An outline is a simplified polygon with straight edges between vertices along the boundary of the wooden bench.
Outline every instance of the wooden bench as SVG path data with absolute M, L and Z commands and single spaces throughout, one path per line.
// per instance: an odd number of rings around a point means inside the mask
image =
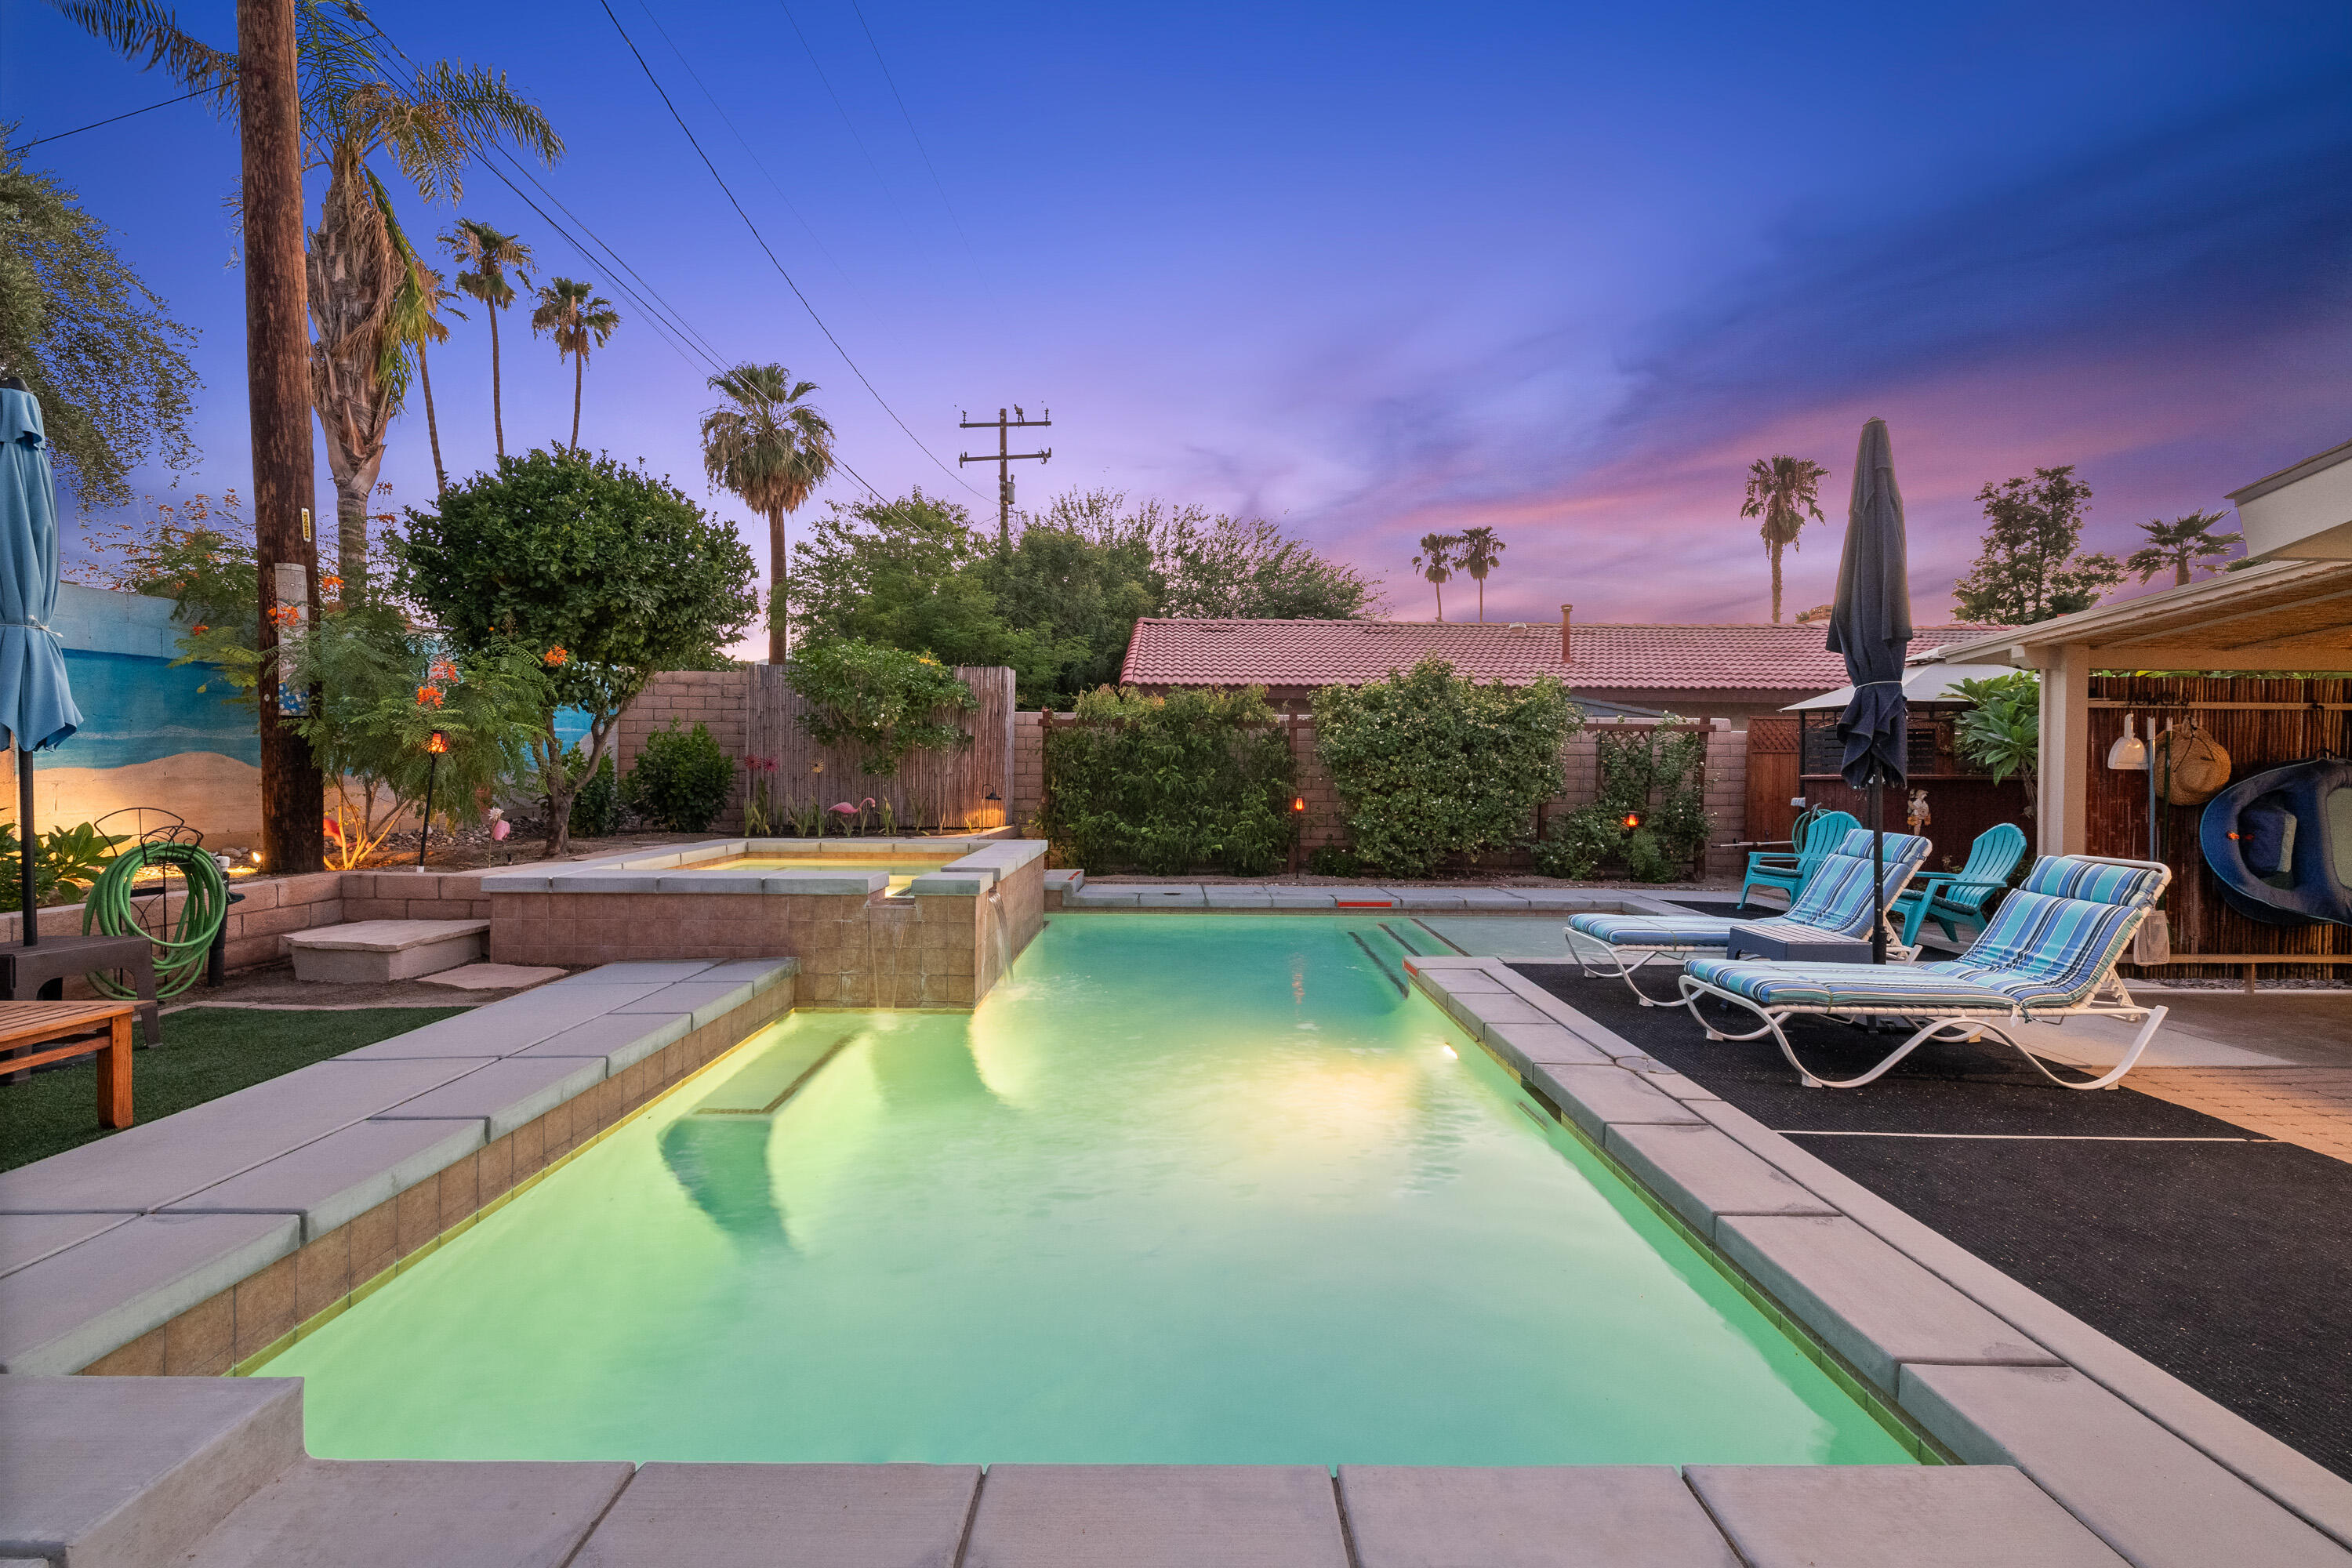
M 27 1055 L 0 1057 L 0 1067 L 14 1072 L 96 1051 L 98 1112 L 100 1126 L 115 1130 L 132 1124 L 132 1019 L 137 1004 L 131 1002 L 0 1002 L 0 1053 L 107 1028 L 107 1038 L 94 1043 L 86 1038 Z

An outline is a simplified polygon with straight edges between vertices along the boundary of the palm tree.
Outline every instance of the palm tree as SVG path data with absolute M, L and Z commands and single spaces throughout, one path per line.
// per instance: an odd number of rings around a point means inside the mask
M 494 438 L 497 456 L 504 458 L 500 352 L 497 311 L 513 304 L 518 292 L 506 269 L 511 268 L 525 289 L 532 287 L 528 269 L 531 261 L 530 250 L 520 238 L 478 220 L 460 220 L 441 242 L 467 270 L 459 270 L 454 280 L 459 291 L 482 302 L 488 312 L 492 358 Z
M 2168 523 L 2155 519 L 2139 526 L 2149 542 L 2126 559 L 2126 570 L 2137 573 L 2144 584 L 2168 567 L 2175 573 L 2176 586 L 2189 584 L 2193 565 L 2210 573 L 2221 569 L 2212 563 L 2243 542 L 2242 532 L 2212 533 L 2212 528 L 2226 520 L 2226 513 L 2195 511 Z
M 828 475 L 833 463 L 833 429 L 821 413 L 803 400 L 816 389 L 814 383 L 793 380 L 784 365 L 743 363 L 707 384 L 731 401 L 705 414 L 700 426 L 706 471 L 710 482 L 735 493 L 748 508 L 767 517 L 771 532 L 770 661 L 782 666 L 789 652 L 785 515 L 796 510 Z
M 424 201 L 459 198 L 466 163 L 488 147 L 512 141 L 551 165 L 563 150 L 542 111 L 510 89 L 500 72 L 444 60 L 415 68 L 387 69 L 380 33 L 358 0 L 301 0 L 297 10 L 303 140 L 310 169 L 329 172 L 320 226 L 310 237 L 307 262 L 309 306 L 315 334 L 310 365 L 313 404 L 324 432 L 338 499 L 340 564 L 349 595 L 364 587 L 369 500 L 381 468 L 386 429 L 405 386 L 404 359 L 392 325 L 397 294 L 408 282 L 412 251 L 400 236 L 389 193 L 371 161 L 384 153 Z M 142 66 L 162 65 L 188 86 L 234 100 L 236 59 L 184 35 L 171 11 L 151 0 L 67 0 L 58 6 L 71 19 Z
M 1444 583 L 1449 580 L 1459 562 L 1457 552 L 1464 544 L 1463 535 L 1432 532 L 1423 535 L 1420 542 L 1421 553 L 1412 558 L 1412 564 L 1435 589 L 1438 619 L 1441 625 L 1444 621 L 1442 589 Z
M 592 293 L 593 284 L 557 276 L 541 289 L 531 321 L 533 334 L 551 333 L 560 356 L 572 358 L 575 369 L 575 395 L 570 447 L 577 449 L 585 362 L 592 348 L 604 345 L 621 321 L 609 300 Z
M 1478 619 L 1483 624 L 1483 592 L 1485 580 L 1499 561 L 1499 556 L 1507 546 L 1488 525 L 1466 528 L 1459 537 L 1460 548 L 1457 564 L 1478 584 Z
M 446 342 L 450 331 L 441 319 L 445 313 L 464 321 L 465 313 L 451 309 L 448 302 L 457 296 L 444 286 L 442 277 L 412 253 L 409 257 L 409 277 L 396 298 L 392 315 L 394 341 L 414 353 L 424 401 L 436 479 L 436 494 L 446 494 L 446 473 L 437 432 L 437 417 L 429 378 L 428 344 Z
M 1782 602 L 1782 551 L 1796 547 L 1802 526 L 1808 521 L 1825 521 L 1817 499 L 1818 485 L 1829 470 L 1809 460 L 1780 455 L 1754 460 L 1749 470 L 1746 499 L 1739 514 L 1744 518 L 1762 518 L 1759 532 L 1766 544 L 1771 574 L 1771 623 L 1780 624 Z

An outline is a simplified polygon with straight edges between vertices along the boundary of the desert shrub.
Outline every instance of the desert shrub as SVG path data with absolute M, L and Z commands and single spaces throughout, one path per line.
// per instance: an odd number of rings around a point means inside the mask
M 1393 875 L 1423 876 L 1448 856 L 1515 847 L 1527 839 L 1536 806 L 1560 788 L 1559 750 L 1582 722 L 1559 682 L 1545 677 L 1522 689 L 1459 678 L 1446 661 L 1428 658 L 1407 672 L 1358 688 L 1327 686 L 1315 698 L 1318 749 L 1333 776 L 1356 850 L 1366 861 Z
M 1264 875 L 1281 865 L 1294 832 L 1289 806 L 1294 772 L 1290 747 L 1260 689 L 1174 692 L 1162 699 L 1105 687 L 1076 700 L 1073 722 L 1049 724 L 1045 736 L 1046 805 L 1039 821 L 1059 864 L 1101 872 L 1131 869 L 1175 876 L 1205 866 L 1234 875 Z
M 669 730 L 650 735 L 626 783 L 628 803 L 672 832 L 698 832 L 708 828 L 726 804 L 735 768 L 704 725 L 698 722 L 690 731 L 680 731 L 674 719 Z
M 1307 870 L 1317 876 L 1352 878 L 1362 876 L 1367 869 L 1361 858 L 1350 849 L 1328 844 L 1317 847 L 1308 853 L 1307 863 Z
M 616 769 L 611 757 L 604 760 L 593 776 L 588 774 L 584 757 L 577 744 L 569 749 L 565 760 L 575 784 L 568 830 L 573 837 L 601 838 L 611 836 L 618 826 L 621 805 Z

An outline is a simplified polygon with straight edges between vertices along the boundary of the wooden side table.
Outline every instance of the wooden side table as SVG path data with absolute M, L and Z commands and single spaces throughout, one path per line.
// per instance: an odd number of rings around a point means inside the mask
M 136 1005 L 129 1001 L 104 1002 L 0 1002 L 0 1051 L 9 1051 L 106 1028 L 108 1037 L 102 1041 L 79 1039 L 49 1049 L 0 1058 L 13 1073 L 96 1051 L 98 1116 L 101 1127 L 116 1129 L 131 1126 L 133 1121 L 131 1021 Z
M 92 935 L 47 936 L 37 946 L 0 945 L 0 1000 L 24 1002 L 37 1000 L 43 988 L 95 970 L 122 970 L 131 973 L 139 999 L 136 1005 L 146 1045 L 151 1048 L 161 1046 L 160 1010 L 156 998 L 152 945 L 142 933 L 120 936 Z

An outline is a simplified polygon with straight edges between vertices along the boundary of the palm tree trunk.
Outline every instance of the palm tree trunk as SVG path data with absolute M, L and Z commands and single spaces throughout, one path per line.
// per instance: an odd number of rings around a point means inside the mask
M 1768 553 L 1770 568 L 1770 588 L 1771 623 L 1776 626 L 1781 623 L 1782 606 L 1782 592 L 1781 547 L 1778 542 L 1768 542 Z
M 2183 586 L 2188 585 L 2190 580 L 2190 570 L 2188 559 L 2185 555 L 2176 561 L 2176 585 Z
M 437 431 L 437 419 L 430 383 L 426 344 L 421 335 L 416 343 L 419 374 L 428 426 L 428 435 L 436 469 L 437 495 L 446 495 L 446 477 Z
M 1480 624 L 1484 624 L 1483 597 L 1484 581 L 1483 576 L 1477 579 L 1477 614 Z
M 497 322 L 497 308 L 495 302 L 487 301 L 492 351 L 494 432 L 497 456 L 502 460 L 506 456 L 504 447 L 501 401 L 501 374 L 499 342 Z
M 787 662 L 789 651 L 789 625 L 787 610 L 788 561 L 784 510 L 780 507 L 770 510 L 771 536 L 770 663 L 780 667 Z
M 1443 607 L 1443 602 L 1442 584 L 1433 584 L 1437 608 L 1437 621 L 1442 625 L 1444 621 Z
M 578 437 L 584 375 L 584 353 L 574 354 L 575 365 L 575 396 L 570 444 L 571 448 L 576 452 L 579 448 Z

